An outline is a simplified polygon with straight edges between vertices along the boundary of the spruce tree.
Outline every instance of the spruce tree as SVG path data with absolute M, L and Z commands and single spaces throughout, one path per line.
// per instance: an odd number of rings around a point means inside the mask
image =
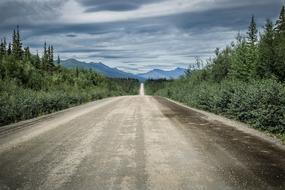
M 12 45 L 13 44 L 9 43 L 7 51 L 7 55 L 11 55 L 12 53 Z
M 39 69 L 41 68 L 41 62 L 38 52 L 38 50 L 35 58 L 35 62 L 33 63 L 35 63 L 35 67 Z
M 50 64 L 53 68 L 54 64 L 54 49 L 52 45 L 50 48 Z
M 278 33 L 280 32 L 284 32 L 285 30 L 285 6 L 283 5 L 281 9 L 281 10 L 278 20 L 277 20 L 275 25 L 275 29 Z
M 257 27 L 255 20 L 255 18 L 256 17 L 252 16 L 250 24 L 248 30 L 247 35 L 248 35 L 247 37 L 250 44 L 250 45 L 254 46 L 258 40 L 257 36 L 258 32 Z
M 7 45 L 6 38 L 4 38 L 3 43 L 3 45 L 4 53 L 7 54 Z
M 19 26 L 17 26 L 17 30 L 15 30 L 13 31 L 12 44 L 12 53 L 14 57 L 18 60 L 21 60 L 22 58 L 22 53 L 23 55 L 22 48 L 21 37 L 20 35 Z
M 47 70 L 47 68 L 48 54 L 47 45 L 45 41 L 44 45 L 44 49 L 42 59 L 42 68 L 45 70 Z
M 258 59 L 256 67 L 256 73 L 259 78 L 268 78 L 274 75 L 275 71 L 275 60 L 274 41 L 274 26 L 272 21 L 268 19 L 264 28 L 265 32 L 261 35 L 261 39 L 258 48 Z
M 3 40 L 1 38 L 0 49 L 0 57 L 4 57 L 2 56 L 6 55 L 7 49 L 6 50 L 7 46 L 6 48 L 7 45 L 5 37 Z
M 279 18 L 278 19 L 275 26 L 275 31 L 274 44 L 275 50 L 274 48 L 275 54 L 275 63 L 274 67 L 275 73 L 277 77 L 280 81 L 285 81 L 285 39 L 285 9 L 283 5 L 282 7 Z
M 249 75 L 252 77 L 256 75 L 255 70 L 257 59 L 258 54 L 257 53 L 257 49 L 256 45 L 258 40 L 257 34 L 258 32 L 257 27 L 254 16 L 252 16 L 249 27 L 248 26 L 247 39 L 247 45 L 246 58 L 246 62 L 248 70 Z
M 57 63 L 59 66 L 61 62 L 60 57 L 59 55 L 57 58 Z
M 22 52 L 23 54 L 22 49 L 22 44 L 20 35 L 19 26 L 17 26 L 17 49 L 18 47 L 17 52 L 19 59 L 22 59 Z
M 31 55 L 29 47 L 25 47 L 27 48 L 24 48 L 24 57 L 26 61 L 30 61 Z
M 6 47 L 5 43 L 1 38 L 0 49 L 0 58 L 2 58 L 6 53 Z
M 237 43 L 233 50 L 232 57 L 231 65 L 229 69 L 229 75 L 231 78 L 240 79 L 238 80 L 248 81 L 251 75 L 251 66 L 248 61 L 247 54 L 248 56 L 248 49 L 246 41 L 244 37 L 242 37 L 239 35 L 237 39 Z
M 13 32 L 12 41 L 12 53 L 15 58 L 16 56 L 17 52 L 16 54 L 17 45 L 17 42 L 16 31 L 14 28 Z
M 80 68 L 76 67 L 76 78 L 80 77 L 79 76 L 79 69 Z
M 47 49 L 47 59 L 48 65 L 50 63 L 50 59 L 51 49 L 50 44 Z

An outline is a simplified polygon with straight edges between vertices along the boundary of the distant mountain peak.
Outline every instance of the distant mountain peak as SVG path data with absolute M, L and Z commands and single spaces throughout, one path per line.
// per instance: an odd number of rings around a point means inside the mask
M 107 77 L 114 78 L 134 78 L 143 81 L 143 80 L 152 79 L 176 79 L 180 77 L 185 74 L 186 70 L 186 69 L 178 67 L 174 69 L 169 71 L 165 71 L 160 69 L 154 69 L 146 73 L 137 74 L 137 75 L 125 72 L 117 68 L 112 68 L 106 65 L 101 62 L 96 63 L 94 62 L 88 63 L 76 60 L 77 59 L 71 58 L 70 59 L 64 60 L 61 63 L 64 67 L 69 68 L 75 68 L 77 67 L 85 69 L 91 69 Z
M 138 76 L 142 77 L 146 79 L 176 79 L 184 75 L 186 71 L 186 69 L 180 68 L 178 67 L 174 69 L 169 71 L 165 71 L 160 69 L 154 69 L 146 73 L 139 74 Z
M 63 60 L 61 63 L 61 65 L 67 68 L 74 68 L 78 67 L 84 69 L 91 69 L 107 77 L 114 78 L 132 78 L 142 80 L 144 79 L 140 77 L 133 74 L 122 71 L 116 68 L 112 68 L 106 65 L 101 62 L 97 63 L 94 62 L 88 63 L 76 60 L 71 58 L 72 59 Z

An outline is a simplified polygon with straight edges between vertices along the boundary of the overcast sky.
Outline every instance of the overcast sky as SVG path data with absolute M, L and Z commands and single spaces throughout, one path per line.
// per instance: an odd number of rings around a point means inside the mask
M 238 32 L 245 32 L 252 14 L 256 15 L 258 26 L 262 26 L 267 18 L 274 19 L 278 16 L 282 0 L 154 0 L 0 0 L 0 36 L 8 37 L 15 26 L 20 25 L 25 45 L 29 45 L 35 53 L 36 49 L 41 51 L 44 42 L 55 45 L 56 53 L 60 55 L 62 59 L 73 58 L 84 61 L 93 62 L 102 62 L 107 65 L 135 73 L 148 71 L 153 68 L 157 68 L 169 70 L 178 67 L 185 67 L 194 62 L 195 55 L 205 59 L 213 55 L 213 51 L 217 47 L 223 48 L 233 40 Z

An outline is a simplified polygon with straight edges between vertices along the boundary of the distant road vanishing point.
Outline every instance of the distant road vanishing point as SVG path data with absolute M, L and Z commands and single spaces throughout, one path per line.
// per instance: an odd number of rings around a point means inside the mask
M 90 103 L 43 117 L 0 128 L 0 189 L 55 190 L 94 190 L 119 189 L 142 190 L 149 189 L 153 190 L 208 189 L 218 190 L 227 189 L 285 189 L 285 152 L 283 147 L 242 128 L 231 126 L 221 120 L 210 118 L 207 114 L 186 107 L 160 97 L 145 96 L 142 83 L 139 96 L 129 96 L 110 98 Z
M 140 86 L 140 95 L 143 96 L 145 95 L 144 88 L 144 83 L 141 83 Z

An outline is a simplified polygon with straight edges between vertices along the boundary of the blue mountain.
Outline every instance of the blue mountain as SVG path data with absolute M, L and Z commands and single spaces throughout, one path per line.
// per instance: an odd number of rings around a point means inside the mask
M 180 68 L 176 68 L 176 69 L 168 71 L 161 70 L 159 69 L 155 69 L 150 71 L 146 73 L 138 74 L 137 76 L 147 79 L 177 79 L 185 74 L 186 70 L 187 69 Z
M 144 79 L 140 77 L 133 74 L 122 71 L 116 68 L 112 68 L 107 66 L 100 62 L 98 63 L 91 62 L 91 63 L 82 62 L 75 59 L 66 59 L 68 60 L 61 61 L 61 65 L 66 68 L 76 68 L 76 67 L 84 69 L 90 69 L 95 71 L 107 77 L 114 78 L 132 78 L 142 80 Z
M 180 77 L 185 74 L 186 70 L 186 69 L 181 68 L 177 68 L 173 70 L 169 71 L 159 70 L 161 69 L 155 69 L 146 73 L 137 74 L 137 75 L 125 72 L 118 69 L 109 67 L 100 62 L 98 63 L 93 63 L 95 62 L 88 63 L 76 60 L 77 59 L 69 59 L 61 61 L 61 65 L 66 68 L 76 68 L 76 67 L 84 69 L 90 69 L 95 71 L 107 77 L 114 78 L 133 78 L 142 81 L 149 79 L 176 79 Z

